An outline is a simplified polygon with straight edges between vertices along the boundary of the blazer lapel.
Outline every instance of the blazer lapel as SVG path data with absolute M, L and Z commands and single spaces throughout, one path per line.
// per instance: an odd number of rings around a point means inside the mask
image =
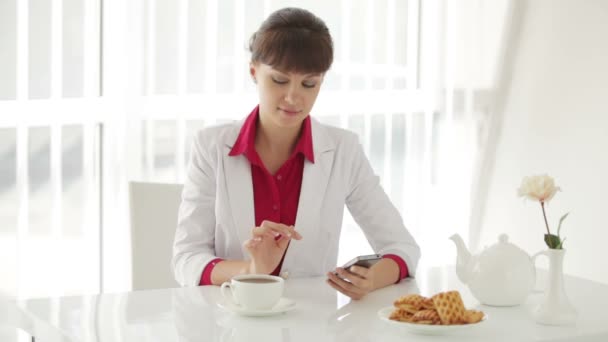
M 294 267 L 300 265 L 306 268 L 303 264 L 307 258 L 302 258 L 302 256 L 315 251 L 317 241 L 316 237 L 323 236 L 320 231 L 320 213 L 328 182 L 331 174 L 334 157 L 335 144 L 327 134 L 324 127 L 317 122 L 316 120 L 312 119 L 313 148 L 315 161 L 314 164 L 307 160 L 305 162 L 295 227 L 302 235 L 303 239 L 290 245 L 284 261 L 284 269 L 291 269 L 295 271 Z
M 226 184 L 228 198 L 234 222 L 234 226 L 241 244 L 251 237 L 251 231 L 255 225 L 254 201 L 251 168 L 250 163 L 244 155 L 232 156 L 228 156 L 237 137 L 243 122 L 240 123 L 231 133 L 227 139 L 223 152 L 224 180 Z

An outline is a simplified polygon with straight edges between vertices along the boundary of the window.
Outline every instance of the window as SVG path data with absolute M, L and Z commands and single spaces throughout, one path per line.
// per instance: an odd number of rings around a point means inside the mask
M 120 290 L 128 288 L 129 256 L 127 181 L 183 182 L 192 137 L 199 128 L 220 122 L 243 118 L 257 103 L 255 88 L 248 75 L 248 39 L 268 13 L 286 6 L 304 6 L 325 20 L 333 34 L 336 52 L 334 61 L 312 114 L 321 121 L 357 132 L 372 165 L 409 228 L 423 246 L 434 246 L 433 239 L 454 223 L 461 232 L 467 224 L 469 190 L 476 147 L 476 119 L 470 113 L 475 110 L 476 90 L 453 83 L 450 56 L 454 43 L 448 19 L 455 6 L 414 0 L 341 0 L 337 1 L 239 0 L 128 0 L 95 0 L 29 1 L 7 0 L 0 3 L 0 251 L 0 268 L 9 272 L 1 274 L 0 291 L 28 296 Z M 367 242 L 347 213 L 340 248 L 340 262 L 365 252 Z M 51 280 L 51 286 L 37 282 L 40 277 Z

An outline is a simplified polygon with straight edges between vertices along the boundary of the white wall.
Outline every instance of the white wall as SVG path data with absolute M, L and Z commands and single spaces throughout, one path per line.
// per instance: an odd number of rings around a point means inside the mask
M 481 246 L 492 244 L 501 232 L 509 233 L 512 241 L 532 254 L 545 248 L 543 241 L 544 227 L 540 205 L 516 198 L 516 191 L 523 176 L 545 172 L 554 177 L 561 190 L 548 205 L 549 225 L 555 230 L 559 216 L 568 211 L 572 212 L 562 226 L 562 235 L 567 237 L 564 247 L 568 250 L 564 265 L 566 273 L 608 283 L 608 34 L 608 0 L 534 0 L 526 2 L 520 34 L 514 47 L 515 53 L 510 84 L 506 88 L 502 125 L 496 149 L 495 162 L 492 168 L 481 226 Z

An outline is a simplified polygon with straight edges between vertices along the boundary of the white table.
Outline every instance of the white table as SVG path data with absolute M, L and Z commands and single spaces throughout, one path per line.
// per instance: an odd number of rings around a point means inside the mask
M 5 342 L 12 342 L 31 341 L 32 337 L 20 329 L 16 328 L 9 328 L 0 326 L 0 341 Z
M 280 341 L 429 341 L 608 341 L 608 285 L 566 276 L 566 287 L 569 297 L 580 313 L 576 326 L 564 327 L 551 327 L 535 324 L 530 313 L 543 294 L 533 292 L 523 306 L 504 308 L 479 306 L 489 317 L 487 321 L 477 327 L 445 336 L 432 336 L 412 335 L 389 326 L 377 317 L 377 310 L 390 305 L 394 299 L 406 293 L 418 292 L 426 296 L 449 289 L 459 289 L 467 307 L 472 308 L 479 305 L 471 296 L 469 291 L 456 279 L 452 268 L 436 268 L 420 273 L 417 277 L 372 293 L 362 300 L 352 302 L 326 285 L 323 278 L 288 279 L 286 283 L 286 296 L 297 301 L 297 308 L 293 311 L 277 316 L 256 318 L 236 316 L 217 307 L 217 302 L 222 300 L 218 288 L 213 286 L 169 289 L 89 296 L 26 300 L 14 303 L 24 316 L 21 328 L 42 342 L 69 341 L 101 342 L 140 341 L 263 341 L 267 342 Z

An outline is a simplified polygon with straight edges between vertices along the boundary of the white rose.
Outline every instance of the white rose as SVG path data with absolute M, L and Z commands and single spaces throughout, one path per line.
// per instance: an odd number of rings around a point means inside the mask
M 537 175 L 524 178 L 518 191 L 518 195 L 526 197 L 531 200 L 536 200 L 542 202 L 547 202 L 551 200 L 557 191 L 561 191 L 560 188 L 555 186 L 554 179 L 546 174 L 542 175 Z

